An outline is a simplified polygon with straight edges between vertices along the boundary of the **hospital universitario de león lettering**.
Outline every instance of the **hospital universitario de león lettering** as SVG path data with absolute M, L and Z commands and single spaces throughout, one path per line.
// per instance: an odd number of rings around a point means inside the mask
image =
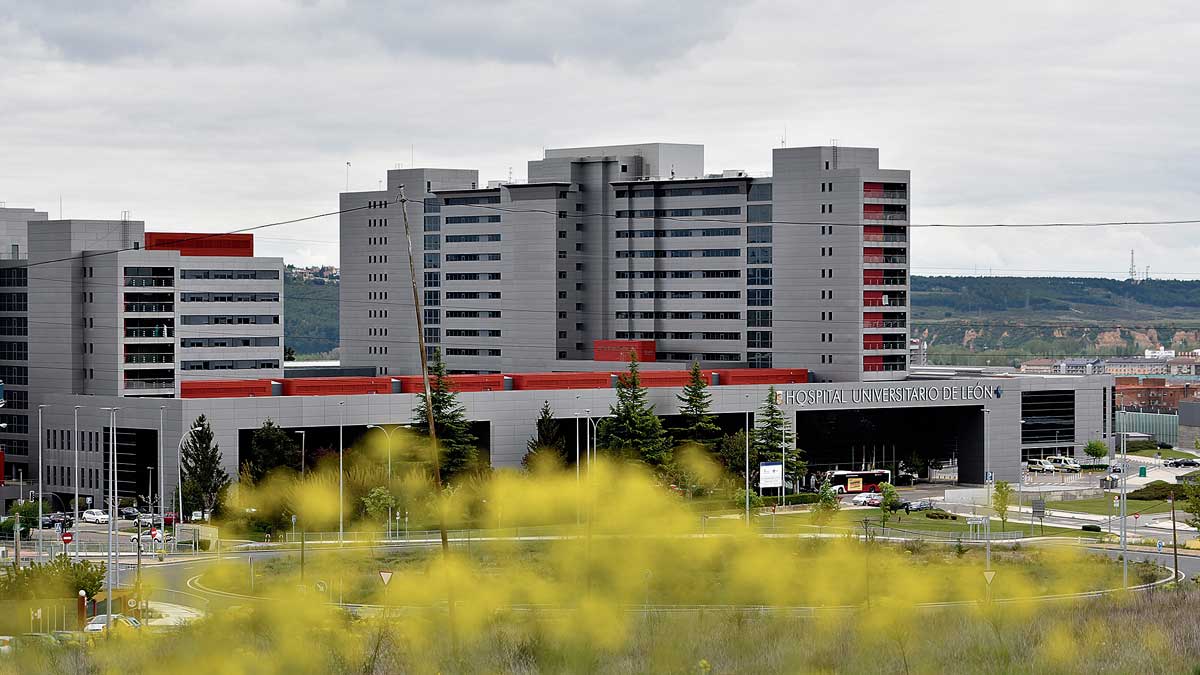
M 802 407 L 813 405 L 855 405 L 875 403 L 898 403 L 960 401 L 982 401 L 998 399 L 1003 394 L 1002 387 L 978 384 L 962 385 L 854 388 L 850 389 L 792 389 L 777 392 L 776 401 L 778 405 L 793 405 Z

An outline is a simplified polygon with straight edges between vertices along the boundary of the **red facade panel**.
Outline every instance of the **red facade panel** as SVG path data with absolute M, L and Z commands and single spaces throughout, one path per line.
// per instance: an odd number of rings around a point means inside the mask
M 636 353 L 638 360 L 645 362 L 654 362 L 656 357 L 656 343 L 652 340 L 594 340 L 594 360 L 598 361 L 629 362 L 631 352 Z
M 646 387 L 683 387 L 687 385 L 690 379 L 690 371 L 682 370 L 684 371 L 640 371 L 639 377 L 641 384 Z M 710 381 L 711 377 L 710 373 L 706 371 L 702 371 L 702 378 L 706 381 Z
M 612 386 L 610 373 L 530 373 L 510 374 L 514 390 L 547 390 L 570 389 L 591 389 L 608 388 Z
M 796 384 L 808 382 L 808 369 L 723 369 L 714 371 L 718 374 L 720 385 L 769 384 Z
M 254 257 L 253 233 L 232 234 L 181 233 L 163 232 L 146 232 L 144 236 L 145 250 L 175 250 L 186 256 L 209 256 Z
M 864 235 L 881 235 L 885 232 L 883 226 L 879 225 L 863 225 L 863 231 Z
M 872 335 L 868 334 L 863 336 L 863 349 L 883 349 L 884 335 Z
M 880 256 L 884 254 L 883 248 L 875 247 L 865 247 L 863 250 L 863 256 Z
M 392 394 L 392 377 L 328 377 L 326 378 L 294 378 L 282 380 L 283 395 L 288 396 L 347 395 L 368 394 Z
M 884 209 L 882 204 L 864 204 L 863 209 L 864 214 L 878 214 L 883 213 Z
M 185 381 L 180 383 L 180 398 L 231 398 L 254 397 L 267 397 L 272 396 L 272 387 L 273 381 L 269 379 L 258 379 L 254 380 L 213 380 Z
M 452 390 L 458 392 L 501 391 L 505 389 L 504 382 L 505 376 L 501 374 L 473 375 L 460 374 L 447 376 Z M 400 393 L 424 393 L 423 379 L 419 376 L 402 376 L 397 378 L 400 382 Z M 431 378 L 431 387 L 435 382 L 436 378 Z

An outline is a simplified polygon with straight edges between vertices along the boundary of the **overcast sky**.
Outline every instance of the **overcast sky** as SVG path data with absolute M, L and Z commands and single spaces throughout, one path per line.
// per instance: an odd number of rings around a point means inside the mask
M 219 231 L 334 210 L 350 161 L 352 189 L 373 189 L 394 165 L 479 168 L 482 180 L 519 178 L 545 147 L 657 141 L 703 143 L 708 171 L 732 167 L 765 172 L 786 128 L 787 144 L 879 146 L 884 167 L 911 169 L 913 222 L 958 223 L 1200 218 L 1200 14 L 1194 2 L 1108 3 L 1054 1 L 1000 3 L 928 2 L 813 2 L 649 1 L 463 2 L 216 0 L 165 2 L 111 0 L 101 3 L 0 0 L 0 202 L 38 208 L 65 217 L 116 218 L 126 209 L 153 229 Z M 1154 276 L 1200 277 L 1198 225 L 1074 230 L 921 230 L 913 234 L 915 274 L 1063 274 L 1125 276 L 1130 248 Z M 338 262 L 336 217 L 261 232 L 258 250 L 300 265 Z

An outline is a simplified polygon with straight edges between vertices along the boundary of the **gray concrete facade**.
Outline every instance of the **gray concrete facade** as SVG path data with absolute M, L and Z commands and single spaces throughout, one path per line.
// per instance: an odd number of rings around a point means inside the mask
M 705 175 L 702 145 L 650 143 L 546 150 L 543 159 L 528 162 L 528 183 L 501 183 L 482 188 L 474 170 L 409 169 L 388 172 L 388 191 L 343 193 L 342 233 L 342 363 L 374 367 L 379 375 L 419 372 L 407 252 L 399 222 L 398 185 L 406 184 L 427 342 L 442 349 L 450 371 L 484 373 L 580 369 L 574 364 L 591 359 L 595 339 L 655 340 L 658 361 L 684 365 L 696 360 L 706 367 L 805 367 L 820 381 L 903 380 L 908 372 L 908 171 L 879 169 L 878 149 L 837 147 L 774 149 L 772 177 L 752 177 L 736 169 Z

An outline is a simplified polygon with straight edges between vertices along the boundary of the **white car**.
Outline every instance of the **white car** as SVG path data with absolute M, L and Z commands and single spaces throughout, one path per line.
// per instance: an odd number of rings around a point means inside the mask
M 104 632 L 108 626 L 108 615 L 96 615 L 90 619 L 83 629 L 85 633 L 93 633 Z M 128 628 L 138 629 L 141 628 L 140 622 L 135 618 L 119 614 L 114 614 L 111 619 L 113 626 L 119 629 Z
M 81 516 L 84 522 L 88 523 L 103 524 L 107 524 L 109 521 L 109 517 L 107 513 L 99 509 L 88 509 L 83 512 Z
M 873 493 L 859 493 L 850 499 L 850 503 L 855 506 L 866 506 L 873 496 L 877 496 Z

